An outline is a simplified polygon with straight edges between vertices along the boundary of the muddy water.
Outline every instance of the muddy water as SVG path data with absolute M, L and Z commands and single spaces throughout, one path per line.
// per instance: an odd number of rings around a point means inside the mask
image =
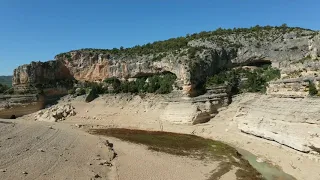
M 66 93 L 62 92 L 45 92 L 48 94 L 46 95 L 31 94 L 19 95 L 0 95 L 0 118 L 6 119 L 10 119 L 13 116 L 18 117 L 36 112 L 44 108 L 48 105 L 56 104 L 59 99 Z M 10 102 L 10 108 L 4 108 L 4 105 L 6 101 Z
M 43 109 L 44 105 L 42 102 L 36 102 L 38 103 L 33 103 L 25 105 L 22 105 L 14 106 L 8 109 L 4 109 L 0 110 L 0 118 L 6 119 L 10 119 L 12 116 L 19 117 L 36 112 L 42 109 Z
M 245 159 L 248 161 L 249 161 L 250 165 L 256 169 L 257 171 L 261 173 L 266 180 L 296 180 L 294 177 L 284 172 L 277 167 L 274 166 L 266 162 L 257 162 L 257 157 L 253 154 L 245 150 L 241 149 L 237 149 L 237 150 L 243 157 Z

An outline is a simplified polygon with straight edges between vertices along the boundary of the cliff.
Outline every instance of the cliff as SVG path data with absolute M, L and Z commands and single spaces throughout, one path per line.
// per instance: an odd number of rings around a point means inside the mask
M 60 83 L 63 87 L 62 82 L 65 82 L 69 80 L 73 80 L 73 77 L 69 70 L 65 65 L 65 64 L 60 61 L 50 61 L 46 62 L 32 62 L 28 64 L 20 66 L 14 70 L 13 81 L 13 87 L 15 92 L 22 93 L 34 93 L 40 89 L 51 88 L 57 88 Z
M 287 68 L 292 64 L 306 58 L 317 59 L 320 55 L 320 36 L 318 32 L 306 29 L 298 28 L 292 28 L 284 26 L 278 27 L 264 27 L 256 26 L 252 28 L 218 29 L 214 31 L 188 35 L 185 37 L 174 38 L 164 41 L 160 41 L 130 48 L 110 49 L 85 49 L 75 50 L 57 55 L 51 64 L 59 64 L 59 67 L 49 70 L 50 66 L 37 65 L 34 63 L 30 65 L 25 65 L 15 70 L 13 86 L 18 87 L 21 85 L 41 83 L 46 79 L 56 79 L 63 78 L 67 74 L 62 72 L 67 72 L 76 79 L 82 81 L 100 81 L 110 77 L 116 77 L 122 79 L 127 79 L 167 72 L 171 72 L 177 76 L 177 84 L 184 89 L 184 92 L 188 94 L 196 94 L 195 90 L 202 86 L 208 76 L 212 75 L 223 69 L 239 65 L 260 66 L 266 64 L 271 64 L 276 67 L 281 68 Z

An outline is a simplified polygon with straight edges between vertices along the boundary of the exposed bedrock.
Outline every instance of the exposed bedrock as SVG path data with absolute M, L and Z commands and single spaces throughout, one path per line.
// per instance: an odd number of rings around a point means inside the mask
M 240 105 L 238 111 L 234 117 L 238 124 L 239 129 L 244 132 L 256 136 L 269 140 L 274 141 L 297 150 L 304 152 L 320 153 L 320 99 L 316 98 L 279 98 L 266 95 L 262 95 L 260 96 L 256 96 L 250 100 Z
M 63 56 L 56 56 L 57 61 L 64 62 L 75 79 L 82 81 L 101 81 L 107 78 L 114 77 L 121 79 L 137 78 L 140 77 L 169 72 L 175 74 L 177 77 L 177 85 L 181 87 L 186 94 L 197 94 L 193 92 L 196 87 L 197 86 L 204 83 L 206 77 L 213 74 L 222 68 L 231 66 L 230 58 L 223 58 L 226 57 L 231 56 L 231 51 L 223 50 L 206 50 L 199 54 L 199 59 L 194 63 L 192 65 L 186 55 L 177 56 L 179 55 L 170 54 L 157 61 L 151 60 L 155 57 L 152 55 L 147 55 L 127 57 L 113 57 L 108 54 L 96 54 L 85 51 L 72 51 Z
M 68 68 L 67 68 L 63 62 L 57 61 L 49 61 L 47 62 L 32 62 L 29 64 L 22 65 L 18 67 L 14 70 L 13 81 L 13 88 L 16 93 L 36 93 L 37 89 L 41 88 L 42 89 L 49 89 L 51 88 L 58 89 L 54 91 L 59 91 L 63 89 L 65 85 L 61 82 L 67 82 L 68 80 L 72 81 L 74 79 Z M 60 83 L 60 88 L 58 83 L 58 82 Z
M 229 98 L 229 93 L 228 88 L 224 86 L 219 86 L 221 87 L 217 87 L 207 90 L 209 91 L 205 94 L 197 97 L 185 99 L 171 99 L 161 115 L 160 118 L 163 121 L 167 121 L 176 124 L 195 124 L 204 123 L 209 121 L 218 114 L 219 108 L 227 106 L 230 103 Z

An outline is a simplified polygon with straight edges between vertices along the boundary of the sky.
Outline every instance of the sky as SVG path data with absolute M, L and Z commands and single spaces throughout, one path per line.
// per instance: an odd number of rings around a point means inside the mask
M 280 25 L 285 23 L 289 26 L 297 26 L 316 30 L 320 30 L 319 12 L 320 0 L 0 0 L 0 75 L 12 75 L 14 70 L 17 66 L 35 61 L 42 61 L 53 60 L 56 54 L 82 48 L 100 48 L 129 47 L 155 41 L 171 38 L 202 31 L 209 31 L 218 28 L 249 27 L 257 25 Z

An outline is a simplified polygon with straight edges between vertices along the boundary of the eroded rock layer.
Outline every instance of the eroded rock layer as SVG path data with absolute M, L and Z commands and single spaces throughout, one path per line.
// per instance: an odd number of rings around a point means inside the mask
M 237 113 L 234 118 L 238 123 L 238 126 L 241 131 L 266 139 L 277 142 L 284 145 L 303 152 L 307 152 L 320 153 L 320 100 L 317 98 L 281 98 L 264 95 L 257 95 L 240 105 Z

